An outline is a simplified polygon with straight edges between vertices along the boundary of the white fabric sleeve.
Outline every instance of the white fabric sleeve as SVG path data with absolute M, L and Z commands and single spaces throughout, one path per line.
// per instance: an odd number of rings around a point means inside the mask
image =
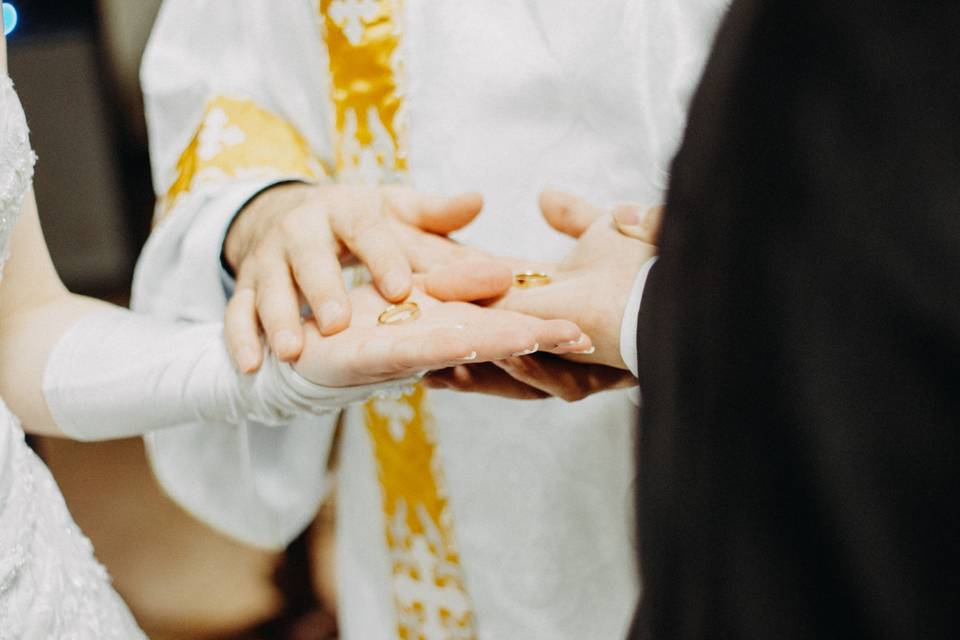
M 333 149 L 329 124 L 332 118 L 327 81 L 327 55 L 319 28 L 316 3 L 261 0 L 165 0 L 146 49 L 141 70 L 155 190 L 163 198 L 180 177 L 180 159 L 196 134 L 210 101 L 222 96 L 249 101 L 290 123 L 319 162 L 332 165 Z M 159 483 L 170 496 L 205 523 L 231 536 L 258 546 L 283 547 L 312 520 L 329 487 L 326 475 L 327 460 L 339 413 L 320 416 L 297 416 L 279 428 L 248 420 L 240 424 L 192 422 L 150 433 L 145 438 L 147 453 Z M 137 265 L 131 307 L 168 320 L 205 323 L 222 321 L 226 300 L 219 258 L 225 233 L 236 212 L 256 193 L 275 182 L 303 178 L 278 165 L 272 173 L 259 166 L 215 167 L 198 178 L 172 203 L 146 245 Z M 228 122 L 226 137 L 210 133 L 210 143 L 237 139 Z M 244 145 L 272 137 L 248 135 Z M 271 154 L 244 153 L 232 156 L 258 158 Z
M 627 302 L 621 323 L 620 338 L 620 350 L 621 356 L 628 368 L 636 378 L 639 374 L 639 363 L 637 347 L 637 334 L 638 318 L 646 282 L 651 270 L 658 257 L 651 257 L 643 266 L 636 277 Z
M 50 412 L 65 434 L 79 440 L 95 440 L 138 435 L 153 430 L 146 443 L 155 472 L 169 494 L 213 527 L 255 546 L 282 547 L 311 521 L 323 491 L 323 474 L 334 422 L 339 408 L 375 396 L 397 395 L 415 380 L 334 389 L 313 384 L 270 354 L 256 374 L 240 375 L 230 362 L 219 324 L 164 321 L 124 310 L 97 311 L 81 319 L 65 333 L 53 349 L 45 371 L 43 390 Z M 308 420 L 302 416 L 320 414 Z
M 43 391 L 53 418 L 66 434 L 78 440 L 97 440 L 131 436 L 192 421 L 240 424 L 251 420 L 267 425 L 282 425 L 295 416 L 337 410 L 375 395 L 394 394 L 413 381 L 391 382 L 344 388 L 330 388 L 314 384 L 296 373 L 292 367 L 268 353 L 263 366 L 255 374 L 240 374 L 231 364 L 222 335 L 222 325 L 162 321 L 122 309 L 98 311 L 83 317 L 62 336 L 52 351 L 45 371 Z

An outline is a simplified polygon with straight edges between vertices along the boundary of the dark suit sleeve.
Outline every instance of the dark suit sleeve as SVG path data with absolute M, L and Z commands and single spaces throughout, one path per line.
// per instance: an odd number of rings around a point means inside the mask
M 956 638 L 960 603 L 960 317 L 960 10 L 957 3 L 794 1 L 734 2 L 694 100 L 685 139 L 673 167 L 660 259 L 648 282 L 638 327 L 641 384 L 644 392 L 638 508 L 646 633 L 651 638 Z

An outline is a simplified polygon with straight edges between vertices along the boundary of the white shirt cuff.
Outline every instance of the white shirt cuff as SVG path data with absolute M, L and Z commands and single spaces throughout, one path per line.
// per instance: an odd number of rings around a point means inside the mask
M 620 351 L 622 359 L 634 376 L 638 376 L 639 364 L 638 360 L 637 337 L 638 317 L 647 278 L 651 269 L 657 260 L 656 256 L 649 259 L 639 271 L 626 305 L 621 325 L 620 340 Z

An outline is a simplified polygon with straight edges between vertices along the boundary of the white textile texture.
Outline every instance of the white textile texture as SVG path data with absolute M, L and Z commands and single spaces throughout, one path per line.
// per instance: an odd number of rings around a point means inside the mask
M 126 607 L 111 587 L 109 577 L 93 556 L 91 544 L 72 521 L 59 491 L 49 471 L 26 444 L 19 422 L 0 400 L 0 638 L 66 638 L 117 640 L 135 640 L 144 638 Z M 34 160 L 22 107 L 9 79 L 4 75 L 0 80 L 0 241 L 0 256 L 5 260 L 11 235 L 30 185 Z

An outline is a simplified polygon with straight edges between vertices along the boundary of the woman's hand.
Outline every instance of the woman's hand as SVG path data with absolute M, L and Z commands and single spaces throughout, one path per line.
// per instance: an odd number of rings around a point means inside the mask
M 425 292 L 431 285 L 419 278 L 408 301 L 416 302 L 420 315 L 403 323 L 383 325 L 377 319 L 390 304 L 370 285 L 352 290 L 350 297 L 353 314 L 351 325 L 343 331 L 331 336 L 322 335 L 314 320 L 308 320 L 304 326 L 305 339 L 303 353 L 293 366 L 301 375 L 318 384 L 331 387 L 345 387 L 407 377 L 428 371 L 464 364 L 500 360 L 541 352 L 561 354 L 590 350 L 590 341 L 575 323 L 564 320 L 543 320 L 510 311 L 486 308 L 463 302 L 443 302 Z

